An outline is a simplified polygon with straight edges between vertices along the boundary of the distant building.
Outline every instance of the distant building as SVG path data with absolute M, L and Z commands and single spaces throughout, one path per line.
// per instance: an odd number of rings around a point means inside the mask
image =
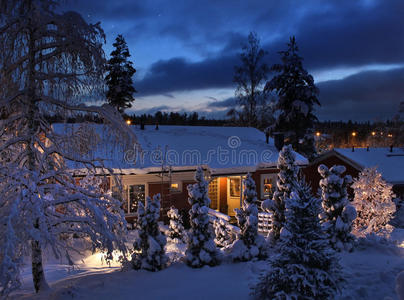
M 344 165 L 347 169 L 346 173 L 350 175 L 354 178 L 365 168 L 375 167 L 382 176 L 385 181 L 393 185 L 393 190 L 396 196 L 404 200 L 404 150 L 400 148 L 338 148 L 327 152 L 321 155 L 307 166 L 303 171 L 306 177 L 306 179 L 311 185 L 314 191 L 317 191 L 319 184 L 320 176 L 317 171 L 318 166 L 321 164 L 331 167 L 334 165 Z

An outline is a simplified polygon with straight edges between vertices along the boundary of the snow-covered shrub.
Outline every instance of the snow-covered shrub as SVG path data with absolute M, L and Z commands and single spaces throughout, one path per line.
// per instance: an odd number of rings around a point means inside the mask
M 272 213 L 271 224 L 271 229 L 270 236 L 272 240 L 278 240 L 285 221 L 284 210 L 285 212 L 285 199 L 290 196 L 291 193 L 295 188 L 298 178 L 298 168 L 295 163 L 295 155 L 290 145 L 285 145 L 282 149 L 279 154 L 278 162 L 277 166 L 279 170 L 275 191 L 272 199 L 265 200 L 262 204 L 262 210 Z
M 355 238 L 351 233 L 352 229 L 352 224 L 356 217 L 356 210 L 350 203 L 348 199 L 347 188 L 352 182 L 351 176 L 347 175 L 342 178 L 342 174 L 346 171 L 344 166 L 334 166 L 329 169 L 324 165 L 319 165 L 318 170 L 322 178 L 320 182 L 321 193 L 323 212 L 321 216 L 323 228 L 328 235 L 333 248 L 339 251 L 346 250 L 350 251 L 353 249 Z
M 134 233 L 135 235 L 135 239 L 133 244 L 134 250 L 132 257 L 132 265 L 134 269 L 143 269 L 151 271 L 157 271 L 162 269 L 166 266 L 168 259 L 165 253 L 166 238 L 160 231 L 158 221 L 160 214 L 160 194 L 156 194 L 153 198 L 147 197 L 145 205 L 141 202 L 138 203 L 137 220 L 137 227 Z
M 191 226 L 188 238 L 188 247 L 186 253 L 186 261 L 189 266 L 197 268 L 207 265 L 213 266 L 219 264 L 220 261 L 219 252 L 213 240 L 213 236 L 212 229 L 209 223 L 208 210 L 209 210 L 210 200 L 208 197 L 208 184 L 204 177 L 203 169 L 198 167 L 195 174 L 195 179 L 196 183 L 187 187 L 189 196 L 188 200 L 191 206 L 189 213 Z
M 213 221 L 213 226 L 215 234 L 214 242 L 218 247 L 223 248 L 227 247 L 233 243 L 234 241 L 234 234 L 233 234 L 228 222 L 225 220 L 221 218 L 215 218 L 214 223 Z
M 183 225 L 182 216 L 181 216 L 176 208 L 172 206 L 169 211 L 168 209 L 167 215 L 169 219 L 169 228 L 167 234 L 167 240 L 168 242 L 177 243 L 186 243 L 186 233 Z
M 235 209 L 237 222 L 241 232 L 237 237 L 236 241 L 232 244 L 230 252 L 232 259 L 236 261 L 247 261 L 255 258 L 262 259 L 267 256 L 267 244 L 264 237 L 258 234 L 258 219 L 257 196 L 255 183 L 250 174 L 249 173 L 243 181 L 243 203 L 241 209 Z
M 258 299 L 332 299 L 338 291 L 338 284 L 341 279 L 339 262 L 320 224 L 319 215 L 321 211 L 320 200 L 312 196 L 310 188 L 302 182 L 297 191 L 292 192 L 290 198 L 286 199 L 285 225 L 281 233 L 280 239 L 276 245 L 276 253 L 269 262 L 271 266 L 268 272 L 261 274 L 258 284 L 253 289 L 253 295 Z
M 357 213 L 357 217 L 354 222 L 354 229 L 360 233 L 368 233 L 387 234 L 392 231 L 392 226 L 388 224 L 396 210 L 396 206 L 392 199 L 394 195 L 391 184 L 385 182 L 382 178 L 381 174 L 377 172 L 376 168 L 365 168 L 359 175 L 352 185 L 355 195 L 353 204 L 355 205 Z

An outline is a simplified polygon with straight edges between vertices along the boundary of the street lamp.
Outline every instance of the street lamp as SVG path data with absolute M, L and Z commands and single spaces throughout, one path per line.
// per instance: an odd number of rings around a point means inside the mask
M 128 119 L 126 122 L 127 125 L 131 125 L 131 120 Z
M 352 136 L 355 137 L 357 133 L 356 132 L 352 132 Z

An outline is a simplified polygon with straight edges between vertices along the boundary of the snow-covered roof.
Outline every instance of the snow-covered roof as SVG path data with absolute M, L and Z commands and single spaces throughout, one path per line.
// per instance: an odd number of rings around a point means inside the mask
M 137 138 L 138 144 L 130 147 L 125 147 L 119 144 L 106 129 L 106 125 L 90 125 L 99 137 L 99 142 L 91 152 L 91 156 L 105 159 L 104 166 L 114 169 L 114 172 L 125 174 L 144 174 L 161 170 L 161 153 L 165 157 L 164 166 L 171 166 L 172 170 L 194 170 L 197 165 L 202 165 L 210 169 L 213 174 L 223 174 L 252 172 L 258 169 L 276 167 L 279 153 L 274 145 L 274 141 L 270 139 L 267 145 L 264 133 L 254 128 L 240 127 L 177 126 L 161 125 L 157 131 L 154 126 L 150 125 L 141 130 L 139 126 L 130 125 Z M 81 124 L 54 124 L 53 127 L 56 132 L 74 132 Z M 304 165 L 308 163 L 304 157 L 296 153 L 296 160 L 299 165 Z M 68 166 L 73 169 L 78 170 L 82 168 L 81 164 L 73 163 Z
M 369 152 L 366 148 L 355 148 L 353 153 L 351 148 L 339 148 L 333 150 L 342 155 L 358 165 L 361 169 L 366 168 L 372 167 L 376 167 L 377 169 L 382 175 L 385 180 L 393 184 L 400 184 L 404 183 L 404 150 L 400 148 L 393 148 L 393 152 L 390 152 L 390 148 L 369 148 Z

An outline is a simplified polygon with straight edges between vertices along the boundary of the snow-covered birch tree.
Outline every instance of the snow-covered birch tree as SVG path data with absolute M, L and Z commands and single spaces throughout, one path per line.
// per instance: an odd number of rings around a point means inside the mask
M 235 209 L 237 222 L 240 229 L 240 233 L 231 248 L 231 255 L 234 261 L 246 261 L 254 259 L 264 259 L 267 255 L 267 244 L 264 237 L 258 234 L 258 217 L 257 196 L 255 183 L 250 174 L 243 180 L 244 193 L 243 191 L 243 203 L 241 209 Z
M 189 196 L 188 201 L 191 206 L 189 213 L 191 227 L 189 233 L 187 250 L 186 251 L 186 260 L 188 265 L 195 268 L 199 268 L 205 265 L 213 266 L 219 264 L 220 261 L 219 256 L 219 252 L 213 240 L 213 233 L 209 221 L 208 213 L 210 202 L 208 195 L 208 184 L 204 177 L 204 173 L 202 168 L 198 167 L 195 174 L 195 179 L 196 183 L 187 187 Z
M 168 259 L 165 253 L 166 238 L 160 231 L 158 223 L 158 220 L 160 216 L 160 204 L 161 198 L 160 194 L 153 195 L 153 200 L 147 196 L 145 205 L 140 201 L 138 205 L 137 218 L 137 222 L 135 234 L 135 239 L 133 244 L 134 248 L 134 252 L 132 255 L 132 265 L 134 269 L 143 269 L 151 271 L 157 271 L 162 269 L 166 266 Z
M 279 154 L 277 166 L 279 170 L 275 191 L 272 199 L 265 200 L 262 204 L 262 210 L 272 213 L 271 220 L 271 228 L 270 237 L 272 241 L 278 240 L 285 221 L 285 199 L 289 197 L 291 193 L 296 187 L 298 179 L 298 172 L 299 170 L 295 162 L 295 155 L 290 145 L 285 145 L 282 149 Z
M 301 181 L 299 185 L 285 201 L 286 210 L 285 215 L 285 226 L 279 241 L 276 246 L 276 254 L 272 256 L 270 263 L 271 267 L 269 271 L 261 275 L 258 283 L 252 291 L 256 299 L 333 299 L 338 291 L 338 284 L 341 279 L 340 267 L 334 251 L 329 243 L 327 236 L 322 229 L 319 218 L 321 211 L 321 200 L 311 195 L 311 188 Z
M 350 204 L 348 197 L 347 188 L 352 182 L 351 176 L 347 175 L 342 175 L 346 170 L 344 166 L 333 166 L 330 169 L 324 165 L 319 165 L 318 170 L 322 178 L 319 183 L 320 185 L 323 211 L 321 218 L 322 224 L 325 231 L 328 235 L 330 242 L 334 249 L 340 251 L 345 250 L 352 251 L 355 237 L 351 234 L 353 223 L 356 217 L 356 212 L 355 207 Z
M 45 247 L 52 250 L 56 257 L 65 256 L 72 262 L 69 253 L 75 250 L 64 237 L 79 233 L 90 240 L 94 249 L 105 250 L 109 259 L 114 249 L 125 250 L 123 234 L 126 229 L 125 220 L 118 201 L 96 190 L 88 190 L 77 184 L 69 167 L 73 161 L 94 174 L 104 174 L 108 171 L 100 160 L 91 159 L 74 147 L 75 135 L 55 131 L 45 116 L 57 113 L 69 116 L 84 112 L 98 114 L 127 138 L 134 138 L 116 110 L 106 105 L 101 107 L 82 104 L 84 100 L 90 100 L 88 95 L 96 95 L 103 81 L 104 54 L 102 48 L 104 34 L 99 24 L 87 24 L 79 14 L 74 12 L 55 13 L 58 1 L 48 0 L 27 0 L 17 1 L 5 0 L 0 2 L 0 112 L 2 116 L 0 123 L 0 225 L 0 293 L 4 296 L 20 286 L 19 273 L 22 256 L 31 253 L 34 287 L 37 292 L 47 288 L 42 260 L 42 252 Z
M 354 229 L 359 232 L 366 233 L 387 234 L 391 231 L 392 226 L 388 224 L 396 210 L 396 206 L 393 200 L 394 194 L 392 190 L 392 185 L 384 181 L 380 173 L 377 172 L 376 168 L 365 168 L 359 175 L 352 185 L 355 197 L 353 203 L 357 212 L 357 217 L 354 222 Z

